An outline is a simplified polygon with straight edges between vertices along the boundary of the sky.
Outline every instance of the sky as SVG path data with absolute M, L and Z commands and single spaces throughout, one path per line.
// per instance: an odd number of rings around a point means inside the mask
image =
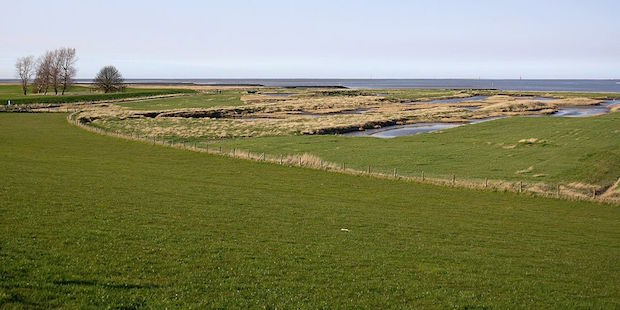
M 396 0 L 370 1 L 324 0 L 302 1 L 203 1 L 59 0 L 49 1 L 21 0 L 4 2 L 0 31 L 0 78 L 15 78 L 14 62 L 21 56 L 42 54 L 47 50 L 65 46 L 77 48 L 77 78 L 92 78 L 101 67 L 111 64 L 116 66 L 126 78 L 499 78 L 550 79 L 555 78 L 620 79 L 620 1 L 610 0 L 464 1 L 400 1 Z

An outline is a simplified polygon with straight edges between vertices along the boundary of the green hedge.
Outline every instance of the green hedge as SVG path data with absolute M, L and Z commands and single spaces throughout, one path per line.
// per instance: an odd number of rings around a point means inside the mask
M 127 92 L 92 94 L 79 95 L 51 96 L 36 96 L 20 98 L 0 98 L 0 104 L 6 105 L 8 100 L 11 100 L 11 104 L 19 105 L 20 104 L 49 104 L 68 103 L 110 100 L 114 100 L 130 98 L 145 97 L 173 94 L 188 93 L 196 93 L 192 90 L 182 89 L 162 89 L 160 90 L 150 90 Z

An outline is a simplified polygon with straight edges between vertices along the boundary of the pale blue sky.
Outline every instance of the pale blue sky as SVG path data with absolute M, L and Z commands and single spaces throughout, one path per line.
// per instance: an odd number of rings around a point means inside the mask
M 615 78 L 620 78 L 620 1 L 473 1 L 344 1 L 339 0 L 289 1 L 134 1 L 127 0 L 83 1 L 57 0 L 53 1 L 4 1 L 0 37 L 0 78 L 13 78 L 15 58 L 30 54 L 38 55 L 49 49 L 64 46 L 75 47 L 79 56 L 78 77 L 91 78 L 102 65 L 115 64 L 127 78 L 435 78 Z

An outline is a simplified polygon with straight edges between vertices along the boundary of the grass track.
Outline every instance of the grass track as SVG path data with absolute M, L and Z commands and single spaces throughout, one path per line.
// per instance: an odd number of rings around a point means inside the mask
M 82 307 L 250 307 L 399 307 L 613 308 L 620 307 L 620 208 L 610 206 L 413 184 L 250 162 L 148 145 L 100 136 L 70 126 L 60 114 L 0 114 L 0 180 L 0 296 L 0 304 L 6 308 L 47 306 Z

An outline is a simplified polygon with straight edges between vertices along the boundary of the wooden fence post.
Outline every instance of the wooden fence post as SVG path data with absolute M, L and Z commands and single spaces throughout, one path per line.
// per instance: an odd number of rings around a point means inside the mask
M 455 174 L 453 174 L 452 183 L 453 186 L 455 186 Z
M 488 188 L 488 178 L 485 178 L 485 188 Z
M 561 185 L 557 184 L 556 192 L 556 196 L 559 197 L 560 195 L 560 186 Z
M 219 146 L 219 151 L 220 155 L 222 152 L 222 148 L 223 147 Z
M 425 174 L 423 170 L 422 173 L 422 181 L 425 181 Z
M 393 177 L 396 178 L 397 178 L 397 170 L 398 169 L 394 168 Z
M 595 187 L 592 191 L 592 198 L 595 199 L 596 197 L 596 191 Z
M 302 158 L 300 154 L 299 159 L 299 165 L 301 168 L 302 164 Z
M 236 148 L 233 148 L 232 152 L 232 156 L 234 157 L 236 153 Z
M 369 164 L 368 166 L 367 173 L 370 174 L 371 172 L 371 168 Z
M 522 193 L 523 188 L 523 184 L 521 180 L 519 183 L 519 193 Z
M 280 165 L 284 164 L 283 163 L 283 156 L 281 153 L 280 158 Z

